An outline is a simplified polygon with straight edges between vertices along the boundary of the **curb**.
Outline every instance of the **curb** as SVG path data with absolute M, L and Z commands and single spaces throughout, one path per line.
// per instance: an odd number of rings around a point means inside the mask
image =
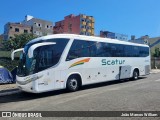
M 0 91 L 0 97 L 3 96 L 11 95 L 12 94 L 16 94 L 22 92 L 17 88 L 15 89 L 4 90 Z
M 153 74 L 160 73 L 160 71 L 154 71 L 150 72 L 150 74 Z

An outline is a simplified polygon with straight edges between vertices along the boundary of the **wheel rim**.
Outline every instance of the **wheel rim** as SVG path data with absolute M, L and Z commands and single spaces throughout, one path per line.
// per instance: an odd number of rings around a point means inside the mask
M 72 89 L 76 89 L 77 88 L 77 84 L 78 84 L 76 79 L 72 79 L 69 84 Z

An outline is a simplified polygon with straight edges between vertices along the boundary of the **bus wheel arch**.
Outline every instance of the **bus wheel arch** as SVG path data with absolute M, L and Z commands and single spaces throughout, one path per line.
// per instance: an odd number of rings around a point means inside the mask
M 137 80 L 139 76 L 139 69 L 137 68 L 136 67 L 133 71 L 132 78 L 133 80 Z
M 76 73 L 69 75 L 69 76 L 67 80 L 66 85 L 67 90 L 71 91 L 72 92 L 77 91 L 82 85 L 82 79 L 80 75 L 81 74 Z

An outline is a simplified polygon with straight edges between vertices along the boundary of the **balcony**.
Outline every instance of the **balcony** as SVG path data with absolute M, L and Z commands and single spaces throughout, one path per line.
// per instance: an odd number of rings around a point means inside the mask
M 89 29 L 88 28 L 87 32 L 91 33 L 91 30 Z
M 91 27 L 91 23 L 87 23 L 87 26 Z
M 86 22 L 82 22 L 82 25 L 85 26 L 86 24 Z
M 84 32 L 87 30 L 84 28 L 82 28 L 81 31 Z
M 93 24 L 95 21 L 93 17 L 91 21 L 92 21 Z
M 92 20 L 92 17 L 88 16 L 87 15 L 87 19 Z
M 92 23 L 91 27 L 94 29 L 94 23 Z
M 94 34 L 94 28 L 91 32 L 91 34 L 95 35 Z

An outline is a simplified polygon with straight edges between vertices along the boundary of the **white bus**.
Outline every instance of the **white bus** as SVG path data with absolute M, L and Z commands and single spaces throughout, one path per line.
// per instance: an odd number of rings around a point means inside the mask
M 129 78 L 138 79 L 139 76 L 145 75 L 149 74 L 150 70 L 150 51 L 148 46 L 146 45 L 139 44 L 112 39 L 89 36 L 86 36 L 70 34 L 57 34 L 55 35 L 50 35 L 42 37 L 37 38 L 27 43 L 24 48 L 19 49 L 12 52 L 12 60 L 16 51 L 23 51 L 20 58 L 20 62 L 18 66 L 17 74 L 16 78 L 16 82 L 19 88 L 23 91 L 35 93 L 38 93 L 66 88 L 71 91 L 76 91 L 80 87 L 84 85 L 103 82 L 107 81 L 124 79 Z

